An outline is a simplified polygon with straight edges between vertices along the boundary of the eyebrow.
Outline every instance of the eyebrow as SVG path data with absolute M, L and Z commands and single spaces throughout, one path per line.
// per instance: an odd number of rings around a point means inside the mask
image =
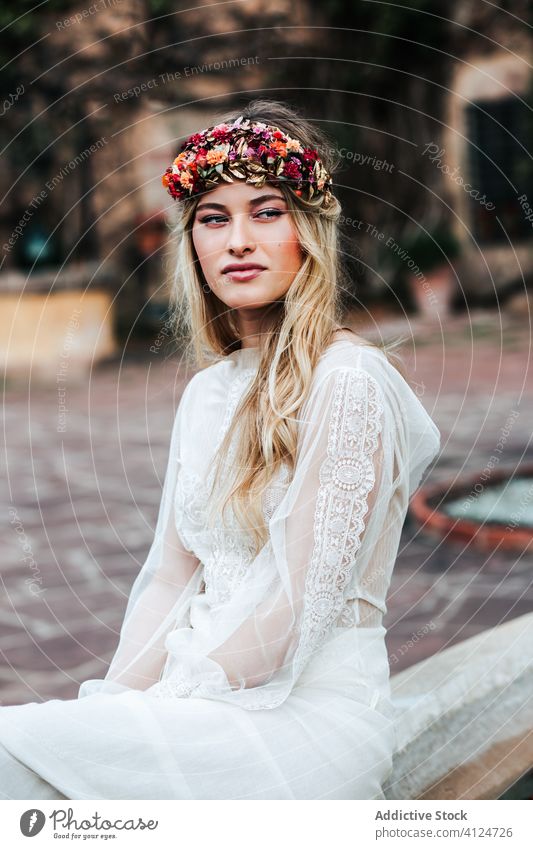
M 271 194 L 264 194 L 249 201 L 249 206 L 254 207 L 261 203 L 271 199 L 285 201 L 283 195 L 274 194 L 270 193 Z M 196 211 L 198 211 L 204 208 L 214 208 L 222 210 L 226 210 L 228 208 L 223 204 L 210 202 L 206 202 L 198 204 Z

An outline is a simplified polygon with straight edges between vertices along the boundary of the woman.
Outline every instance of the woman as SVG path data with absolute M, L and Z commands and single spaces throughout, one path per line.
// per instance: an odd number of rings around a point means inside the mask
M 193 375 L 177 410 L 154 542 L 131 592 L 116 652 L 104 679 L 84 681 L 77 699 L 5 707 L 0 710 L 1 791 L 4 798 L 339 799 L 383 798 L 382 785 L 390 771 L 395 739 L 382 616 L 409 496 L 439 448 L 438 430 L 384 351 L 338 326 L 341 282 L 338 241 L 339 203 L 331 191 L 333 166 L 318 155 L 329 143 L 309 122 L 278 102 L 254 101 L 239 115 L 231 115 L 188 139 L 162 180 L 179 207 L 177 276 L 174 297 L 176 325 L 186 322 L 201 366 L 204 350 L 216 360 Z

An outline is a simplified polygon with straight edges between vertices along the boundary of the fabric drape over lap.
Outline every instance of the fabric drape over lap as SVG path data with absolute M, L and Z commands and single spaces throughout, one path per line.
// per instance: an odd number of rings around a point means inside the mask
M 147 690 L 154 698 L 197 697 L 222 700 L 249 710 L 276 707 L 288 697 L 306 665 L 341 628 L 381 628 L 386 596 L 409 498 L 439 447 L 439 432 L 411 389 L 379 350 L 345 341 L 331 344 L 316 368 L 310 393 L 298 416 L 298 449 L 294 472 L 285 468 L 262 497 L 269 538 L 257 556 L 251 554 L 251 537 L 238 526 L 205 528 L 206 494 L 213 458 L 225 431 L 214 438 L 207 419 L 204 430 L 190 434 L 185 425 L 201 407 L 206 375 L 231 366 L 236 371 L 224 419 L 227 430 L 242 395 L 255 375 L 259 349 L 243 349 L 193 377 L 182 396 L 173 426 L 168 463 L 153 544 L 132 588 L 114 658 L 104 679 L 83 682 L 79 697 L 96 692 L 120 693 L 129 688 Z

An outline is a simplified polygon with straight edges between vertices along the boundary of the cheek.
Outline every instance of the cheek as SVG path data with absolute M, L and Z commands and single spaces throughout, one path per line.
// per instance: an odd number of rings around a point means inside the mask
M 203 245 L 205 240 L 202 237 L 202 231 L 196 227 L 192 227 L 192 241 L 195 249 L 199 257 L 202 252 L 203 254 Z
M 285 226 L 279 240 L 277 246 L 277 250 L 283 257 L 285 266 L 292 269 L 299 267 L 302 261 L 302 253 L 295 228 L 291 226 Z
M 208 265 L 212 257 L 214 245 L 212 238 L 211 240 L 206 236 L 206 232 L 199 229 L 193 229 L 192 234 L 192 240 L 195 251 L 202 266 Z

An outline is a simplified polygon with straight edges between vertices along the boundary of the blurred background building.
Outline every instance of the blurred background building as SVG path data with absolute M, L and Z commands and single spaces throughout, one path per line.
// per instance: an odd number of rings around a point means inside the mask
M 1 22 L 11 36 L 2 43 L 3 97 L 0 242 L 3 246 L 0 285 L 3 356 L 7 368 L 55 369 L 52 339 L 62 337 L 64 321 L 81 291 L 85 355 L 94 360 L 121 351 L 126 342 L 152 332 L 164 318 L 168 294 L 170 202 L 159 181 L 185 135 L 208 124 L 218 110 L 236 108 L 255 96 L 279 98 L 304 108 L 330 135 L 344 165 L 335 182 L 345 208 L 346 253 L 355 281 L 346 306 L 372 313 L 414 311 L 446 313 L 480 305 L 502 307 L 508 299 L 521 304 L 531 291 L 533 215 L 531 29 L 525 25 L 528 3 L 418 2 L 411 9 L 372 3 L 312 2 L 214 3 L 206 11 L 166 0 L 101 0 L 92 4 L 53 1 L 21 16 L 19 4 L 2 8 Z

